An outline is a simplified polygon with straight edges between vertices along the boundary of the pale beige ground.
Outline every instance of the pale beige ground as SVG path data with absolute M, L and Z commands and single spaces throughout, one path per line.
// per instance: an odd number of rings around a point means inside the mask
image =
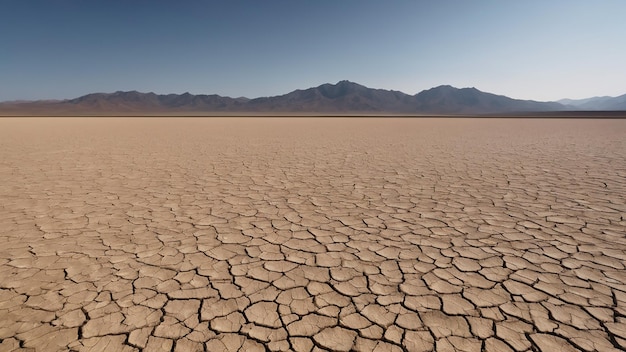
M 626 120 L 368 119 L 307 119 L 43 118 L 9 119 L 0 119 L 0 351 L 25 350 L 138 351 L 309 350 L 418 351 L 615 351 L 626 348 Z

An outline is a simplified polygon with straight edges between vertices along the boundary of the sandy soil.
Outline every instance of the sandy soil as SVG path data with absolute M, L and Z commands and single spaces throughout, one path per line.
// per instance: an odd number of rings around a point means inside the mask
M 617 351 L 626 347 L 626 120 L 423 119 L 155 118 L 2 118 L 0 128 L 0 351 L 24 350 L 139 351 L 375 350 L 380 351 Z

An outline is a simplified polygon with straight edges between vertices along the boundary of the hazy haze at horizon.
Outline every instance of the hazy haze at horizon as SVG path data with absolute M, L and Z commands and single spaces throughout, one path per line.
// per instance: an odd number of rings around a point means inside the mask
M 346 79 L 369 87 L 398 90 L 411 94 L 439 85 L 448 84 L 458 87 L 475 87 L 481 90 L 521 99 L 552 100 L 626 94 L 626 27 L 623 23 L 626 1 L 606 0 L 593 2 L 576 0 L 506 2 L 491 0 L 469 1 L 318 1 L 314 2 L 286 1 L 177 1 L 25 1 L 9 0 L 0 3 L 0 100 L 73 98 L 87 93 L 126 90 L 161 93 L 217 94 L 234 97 L 270 96 Z

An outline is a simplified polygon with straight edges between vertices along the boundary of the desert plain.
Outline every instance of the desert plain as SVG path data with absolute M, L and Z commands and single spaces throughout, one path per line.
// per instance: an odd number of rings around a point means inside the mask
M 88 118 L 0 118 L 0 351 L 620 351 L 626 348 L 626 119 L 370 118 L 152 118 L 92 117 Z

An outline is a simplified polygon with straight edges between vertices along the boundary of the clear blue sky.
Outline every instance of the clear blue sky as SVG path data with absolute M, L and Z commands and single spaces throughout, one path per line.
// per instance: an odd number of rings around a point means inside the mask
M 445 83 L 458 87 L 475 87 L 481 90 L 523 99 L 547 100 L 626 94 L 626 0 L 483 0 L 391 1 L 373 0 L 260 1 L 60 0 L 50 1 L 0 0 L 0 100 L 73 98 L 87 93 L 123 90 L 163 93 L 198 93 L 253 97 L 283 94 L 293 90 L 346 79 L 374 88 L 395 89 L 411 94 Z

